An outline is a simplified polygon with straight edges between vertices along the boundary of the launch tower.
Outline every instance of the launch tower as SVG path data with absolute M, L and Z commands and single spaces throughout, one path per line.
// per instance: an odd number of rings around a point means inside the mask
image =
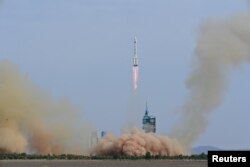
M 146 105 L 145 114 L 142 121 L 143 125 L 143 130 L 147 133 L 155 133 L 156 131 L 156 120 L 155 116 L 150 116 L 149 113 L 147 105 L 147 102 Z

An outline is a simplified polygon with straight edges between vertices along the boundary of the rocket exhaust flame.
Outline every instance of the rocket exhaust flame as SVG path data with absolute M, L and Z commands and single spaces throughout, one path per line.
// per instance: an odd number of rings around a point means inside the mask
M 138 66 L 133 66 L 133 91 L 136 91 L 138 87 Z

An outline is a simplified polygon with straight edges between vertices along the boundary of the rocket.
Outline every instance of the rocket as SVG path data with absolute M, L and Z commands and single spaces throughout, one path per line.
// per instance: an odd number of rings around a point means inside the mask
M 137 40 L 135 36 L 134 41 L 134 51 L 133 66 L 133 89 L 135 93 L 138 87 L 138 73 L 139 75 L 138 63 L 137 48 Z
M 133 66 L 136 67 L 138 66 L 138 62 L 137 49 L 137 40 L 135 36 L 134 41 L 134 55 L 133 62 Z

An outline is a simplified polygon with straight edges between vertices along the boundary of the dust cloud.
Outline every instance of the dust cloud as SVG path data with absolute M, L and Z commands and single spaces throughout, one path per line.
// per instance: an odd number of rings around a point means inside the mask
M 209 20 L 202 26 L 198 38 L 197 45 L 195 51 L 195 58 L 192 71 L 186 82 L 187 89 L 189 90 L 189 98 L 183 107 L 182 118 L 172 130 L 171 134 L 177 138 L 185 147 L 190 148 L 192 145 L 205 130 L 207 126 L 209 114 L 215 110 L 222 102 L 228 87 L 228 77 L 231 71 L 244 64 L 249 62 L 250 54 L 250 17 L 248 13 L 244 15 L 239 15 L 231 17 L 227 19 L 217 20 Z
M 177 140 L 168 138 L 169 137 L 159 135 L 152 133 L 146 133 L 138 129 L 134 129 L 129 133 L 125 133 L 119 137 L 116 137 L 111 134 L 107 134 L 97 145 L 94 151 L 93 150 L 94 154 L 99 155 L 108 155 L 110 156 L 115 155 L 136 156 L 143 156 L 148 152 L 150 152 L 152 156 L 153 155 L 171 156 L 184 154 L 184 152 L 183 147 L 179 144 Z
M 108 135 L 99 142 L 92 153 L 99 155 L 133 155 L 140 156 L 149 151 L 152 155 L 177 155 L 185 153 L 206 129 L 208 122 L 209 114 L 214 111 L 222 103 L 229 84 L 227 78 L 231 71 L 250 61 L 250 18 L 249 14 L 234 16 L 228 19 L 207 21 L 201 28 L 195 51 L 195 58 L 192 71 L 186 82 L 187 89 L 189 90 L 189 98 L 183 106 L 182 118 L 173 128 L 170 134 L 174 138 L 149 133 L 145 133 L 137 129 L 132 130 L 130 133 L 125 133 L 119 137 Z M 89 136 L 93 130 L 92 126 L 88 125 L 80 126 L 80 113 L 66 98 L 58 101 L 34 85 L 28 77 L 20 72 L 17 66 L 7 61 L 0 61 L 0 152 L 33 152 L 43 154 L 53 153 L 54 154 L 66 153 L 83 154 L 89 154 L 88 150 Z
M 45 154 L 53 154 L 70 153 L 79 154 L 86 153 L 88 149 L 89 135 L 93 128 L 90 124 L 80 124 L 81 120 L 81 113 L 66 99 L 56 100 L 33 84 L 27 75 L 20 73 L 18 67 L 14 64 L 8 61 L 1 61 L 0 64 L 0 152 L 16 152 L 18 153 L 23 152 Z

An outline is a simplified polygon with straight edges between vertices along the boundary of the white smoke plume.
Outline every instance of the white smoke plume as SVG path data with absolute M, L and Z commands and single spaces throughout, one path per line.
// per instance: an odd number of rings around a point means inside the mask
M 206 22 L 201 28 L 195 52 L 195 60 L 194 67 L 186 83 L 190 96 L 183 108 L 183 119 L 173 128 L 172 133 L 182 144 L 189 148 L 206 128 L 208 115 L 218 107 L 223 101 L 224 96 L 228 86 L 227 78 L 231 71 L 250 60 L 250 15 L 239 15 L 223 20 L 211 20 Z
M 59 101 L 54 100 L 49 94 L 44 92 L 34 85 L 28 77 L 20 72 L 17 66 L 7 61 L 1 61 L 0 64 L 0 152 L 26 152 L 44 154 L 54 154 L 69 153 L 80 154 L 87 152 L 89 135 L 92 128 L 87 122 L 82 129 L 80 123 L 80 113 L 66 98 Z

